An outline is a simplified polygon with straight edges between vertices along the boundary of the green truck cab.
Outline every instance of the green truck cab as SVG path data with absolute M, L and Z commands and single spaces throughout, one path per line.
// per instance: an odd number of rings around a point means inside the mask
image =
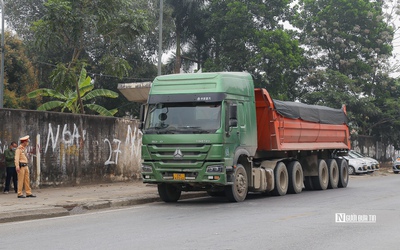
M 246 194 L 240 193 L 240 188 L 247 193 L 247 187 L 231 187 L 234 183 L 233 177 L 234 169 L 241 161 L 248 161 L 240 157 L 244 155 L 249 156 L 254 155 L 257 147 L 257 132 L 253 81 L 251 75 L 247 73 L 231 72 L 217 73 L 182 74 L 159 76 L 153 81 L 146 106 L 142 116 L 142 176 L 144 183 L 151 183 L 158 184 L 158 189 L 161 199 L 167 202 L 177 201 L 182 191 L 195 191 L 204 190 L 213 195 L 227 192 L 227 197 L 234 201 L 243 200 Z M 242 185 L 248 185 L 246 180 Z

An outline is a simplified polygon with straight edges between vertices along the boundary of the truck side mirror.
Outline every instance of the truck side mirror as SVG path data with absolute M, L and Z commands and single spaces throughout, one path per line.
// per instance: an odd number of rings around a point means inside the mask
M 229 136 L 230 136 L 230 128 L 232 127 L 236 127 L 238 123 L 237 120 L 237 105 L 232 103 L 229 103 L 229 105 L 227 105 L 227 109 L 228 108 L 226 117 L 225 122 L 225 127 L 226 135 Z
M 145 113 L 146 105 L 147 104 L 142 104 L 140 107 L 140 115 L 139 119 L 140 117 L 139 129 L 142 130 L 144 126 Z

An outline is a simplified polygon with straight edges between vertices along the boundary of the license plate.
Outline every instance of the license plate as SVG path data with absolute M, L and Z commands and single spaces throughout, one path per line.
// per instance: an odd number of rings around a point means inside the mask
M 179 173 L 174 173 L 173 175 L 173 179 L 176 180 L 185 180 L 185 174 Z

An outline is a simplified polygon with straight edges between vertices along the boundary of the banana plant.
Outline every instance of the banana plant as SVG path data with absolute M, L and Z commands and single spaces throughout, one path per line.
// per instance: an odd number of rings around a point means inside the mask
M 87 74 L 87 73 L 83 66 L 82 68 L 78 82 L 78 89 L 74 90 L 68 89 L 63 90 L 65 91 L 59 91 L 52 89 L 44 88 L 38 89 L 28 93 L 28 97 L 31 98 L 44 97 L 42 96 L 50 97 L 57 100 L 52 100 L 43 104 L 37 108 L 37 110 L 48 111 L 56 109 L 61 109 L 61 112 L 84 113 L 84 107 L 98 113 L 99 114 L 105 116 L 113 116 L 119 110 L 115 109 L 109 110 L 101 106 L 94 103 L 90 103 L 91 100 L 97 97 L 117 98 L 119 94 L 111 90 L 103 89 L 94 89 L 94 85 L 91 78 Z M 83 105 L 83 108 L 80 107 Z

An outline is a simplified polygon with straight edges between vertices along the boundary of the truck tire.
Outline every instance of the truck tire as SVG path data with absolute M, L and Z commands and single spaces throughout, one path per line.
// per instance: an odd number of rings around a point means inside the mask
M 348 184 L 349 175 L 348 164 L 346 160 L 342 159 L 337 159 L 337 163 L 339 170 L 339 176 L 338 187 L 341 188 L 346 188 Z
M 312 176 L 312 184 L 315 190 L 323 190 L 327 189 L 329 181 L 329 173 L 327 165 L 325 161 L 326 160 L 320 159 L 318 161 L 318 176 Z
M 181 189 L 177 186 L 172 184 L 162 183 L 160 184 L 158 184 L 158 192 L 161 199 L 165 202 L 177 202 L 179 199 L 181 195 Z
M 238 164 L 235 170 L 233 180 L 233 185 L 227 186 L 225 190 L 226 197 L 227 197 L 229 201 L 234 202 L 240 202 L 244 200 L 246 198 L 248 190 L 248 180 L 246 171 L 244 167 L 240 164 Z
M 329 173 L 329 179 L 328 188 L 330 189 L 334 189 L 338 187 L 339 177 L 339 169 L 337 163 L 335 159 L 329 159 L 327 162 Z
M 299 193 L 302 191 L 304 178 L 303 177 L 303 172 L 301 164 L 297 161 L 293 161 L 289 163 L 287 167 L 289 178 L 288 193 L 295 194 Z
M 289 185 L 287 184 L 289 183 L 288 172 L 286 166 L 283 162 L 278 162 L 274 170 L 275 186 L 275 187 L 271 192 L 272 195 L 277 196 L 281 196 L 286 195 L 288 188 Z

